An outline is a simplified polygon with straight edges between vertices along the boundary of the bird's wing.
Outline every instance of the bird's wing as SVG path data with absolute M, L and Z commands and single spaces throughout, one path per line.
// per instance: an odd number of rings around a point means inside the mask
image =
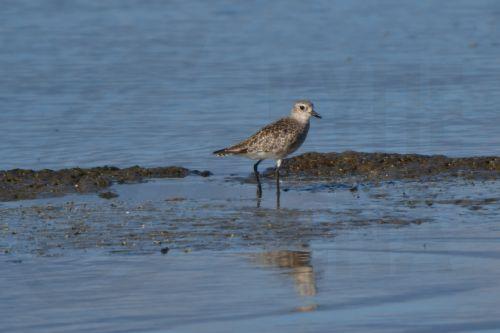
M 267 152 L 283 150 L 294 141 L 298 127 L 294 120 L 287 118 L 283 118 L 275 122 L 264 127 L 242 143 L 249 151 L 263 151 Z

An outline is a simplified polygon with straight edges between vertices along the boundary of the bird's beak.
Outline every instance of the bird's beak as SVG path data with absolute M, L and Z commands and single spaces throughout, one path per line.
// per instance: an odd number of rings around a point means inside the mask
M 313 110 L 312 110 L 311 114 L 312 116 L 320 119 L 322 118 L 320 114 L 319 114 Z

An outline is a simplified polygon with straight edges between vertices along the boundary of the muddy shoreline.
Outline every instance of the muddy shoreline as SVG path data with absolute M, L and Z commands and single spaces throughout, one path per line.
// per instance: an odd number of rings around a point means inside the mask
M 174 166 L 150 168 L 145 168 L 137 166 L 121 169 L 117 167 L 108 166 L 84 169 L 80 168 L 61 169 L 56 171 L 48 169 L 38 171 L 22 169 L 16 169 L 4 171 L 0 171 L 0 201 L 11 201 L 18 200 L 60 196 L 73 193 L 98 193 L 109 187 L 114 183 L 137 183 L 152 178 L 183 178 L 189 175 L 197 175 L 205 177 L 212 175 L 209 171 L 188 170 L 186 168 Z M 106 198 L 110 198 L 114 197 L 113 192 L 101 192 L 101 197 Z
M 347 151 L 340 153 L 324 153 L 310 152 L 284 160 L 281 170 L 281 174 L 286 177 L 298 177 L 311 180 L 324 179 L 335 181 L 354 177 L 357 181 L 378 181 L 410 179 L 414 180 L 445 179 L 451 177 L 478 179 L 498 179 L 500 175 L 500 156 L 451 158 L 441 155 L 432 155 L 369 153 Z M 189 175 L 196 175 L 206 177 L 212 175 L 210 171 L 191 170 L 176 166 L 149 168 L 137 166 L 122 169 L 111 166 L 106 166 L 86 169 L 80 168 L 63 169 L 56 171 L 47 169 L 38 171 L 19 169 L 0 171 L 0 201 L 9 201 L 59 196 L 74 193 L 99 193 L 104 198 L 114 198 L 114 193 L 104 190 L 114 183 L 135 183 L 154 178 L 183 178 Z M 270 178 L 274 177 L 274 169 L 270 168 L 264 172 L 264 176 Z M 247 179 L 254 179 L 252 175 Z
M 77 196 L 53 198 L 37 202 L 4 204 L 0 211 L 0 254 L 33 254 L 39 256 L 65 256 L 80 251 L 94 250 L 109 253 L 148 254 L 166 254 L 195 251 L 250 250 L 265 248 L 303 249 L 315 242 L 331 241 L 339 235 L 349 233 L 362 234 L 366 232 L 385 233 L 392 229 L 411 228 L 418 234 L 421 228 L 443 225 L 448 230 L 464 224 L 482 230 L 486 223 L 497 229 L 500 200 L 498 196 L 499 180 L 473 181 L 458 178 L 435 182 L 406 181 L 382 182 L 375 186 L 371 184 L 360 185 L 354 193 L 348 188 L 309 187 L 305 189 L 298 182 L 290 182 L 288 191 L 282 193 L 282 208 L 275 210 L 274 184 L 264 185 L 263 201 L 259 206 L 254 185 L 235 182 L 215 181 L 199 177 L 184 179 L 149 182 L 112 187 L 118 197 L 108 201 L 94 196 Z
M 332 180 L 354 177 L 364 181 L 380 181 L 389 180 L 420 179 L 427 180 L 437 176 L 445 178 L 450 177 L 496 179 L 500 176 L 500 156 L 470 157 L 453 158 L 442 155 L 429 155 L 382 153 L 366 153 L 350 151 L 339 153 L 334 152 L 326 153 L 309 152 L 289 159 L 284 160 L 280 173 L 285 176 L 295 176 L 307 178 L 326 178 Z M 268 177 L 274 177 L 274 169 L 270 168 L 264 174 Z

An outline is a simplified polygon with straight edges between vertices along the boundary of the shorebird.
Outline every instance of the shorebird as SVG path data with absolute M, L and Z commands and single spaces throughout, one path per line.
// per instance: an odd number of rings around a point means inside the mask
M 295 102 L 290 115 L 266 126 L 245 140 L 232 146 L 212 152 L 217 156 L 236 155 L 246 157 L 257 161 L 253 166 L 255 177 L 257 181 L 257 197 L 261 199 L 262 193 L 258 169 L 258 165 L 265 159 L 274 159 L 276 162 L 276 181 L 278 201 L 279 202 L 280 187 L 279 178 L 279 170 L 283 159 L 298 149 L 305 140 L 310 126 L 310 117 L 322 118 L 319 114 L 315 112 L 313 103 L 308 100 L 299 100 Z

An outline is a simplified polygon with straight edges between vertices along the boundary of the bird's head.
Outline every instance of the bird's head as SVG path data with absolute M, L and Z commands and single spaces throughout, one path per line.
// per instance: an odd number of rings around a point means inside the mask
M 313 103 L 311 101 L 307 100 L 297 100 L 294 105 L 291 113 L 292 117 L 296 118 L 296 119 L 304 121 L 308 121 L 311 116 L 318 118 L 323 118 L 316 112 L 315 112 Z

